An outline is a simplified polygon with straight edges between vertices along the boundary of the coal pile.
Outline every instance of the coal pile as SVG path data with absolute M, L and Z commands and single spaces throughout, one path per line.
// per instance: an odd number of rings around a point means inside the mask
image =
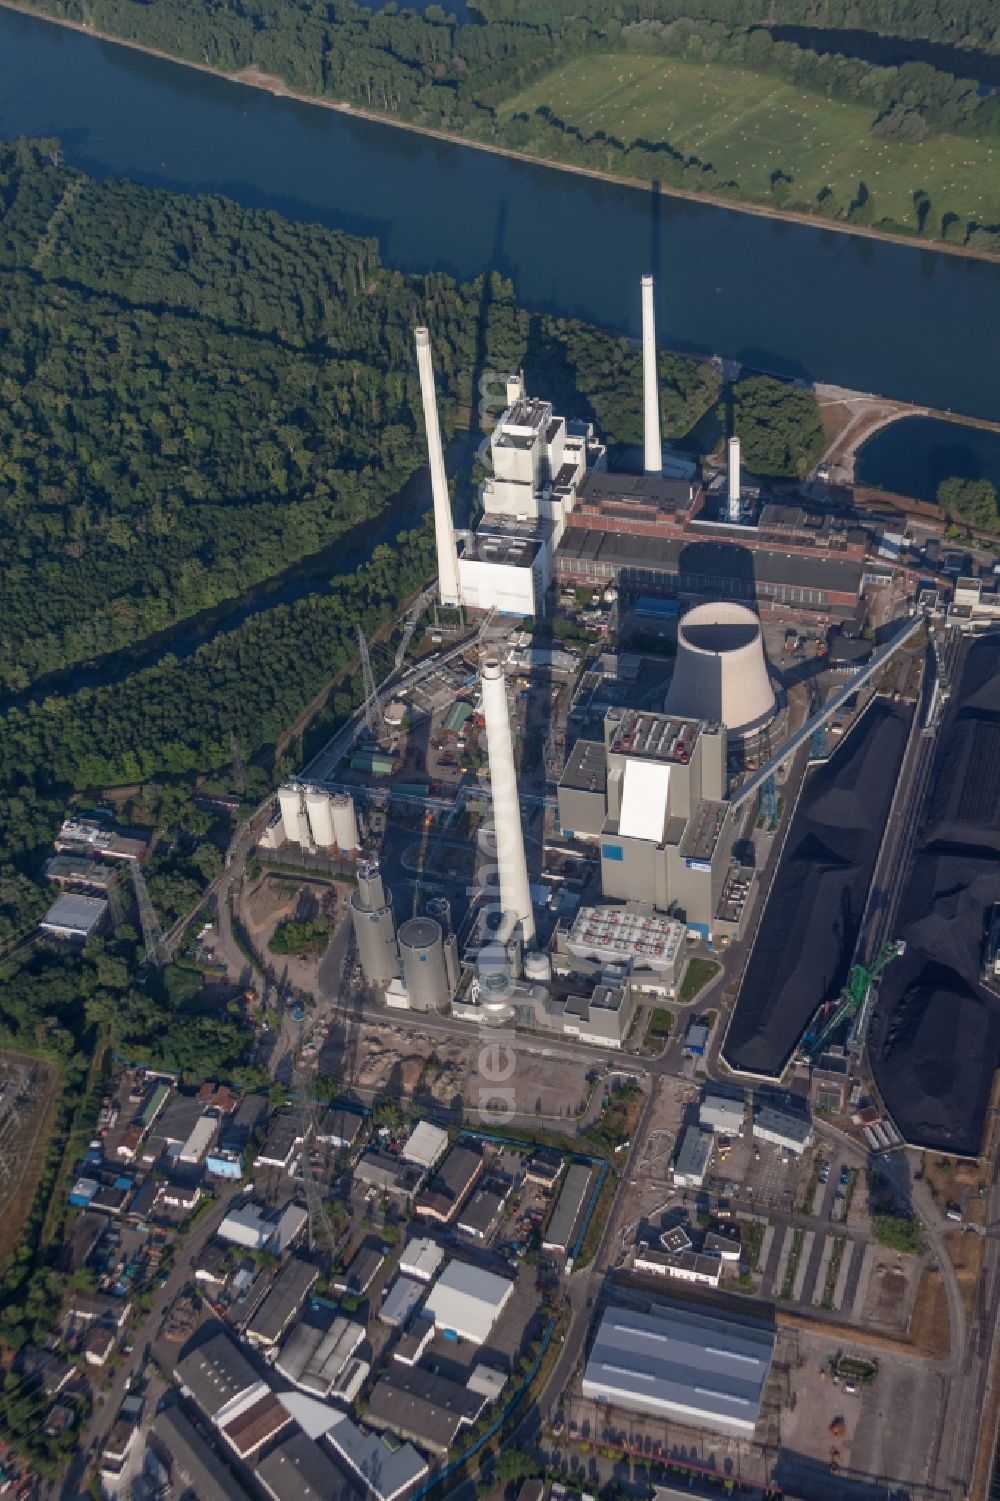
M 906 954 L 885 970 L 870 1039 L 874 1075 L 890 1112 L 907 1140 L 933 1149 L 973 1155 L 979 1151 L 994 1073 L 1000 1059 L 1000 1002 L 980 984 L 980 971 L 990 907 L 1000 898 L 1000 644 L 988 636 L 969 647 L 940 734 L 927 809 L 901 902 L 896 934 L 907 942 Z
M 879 701 L 873 704 L 827 764 L 810 773 L 797 807 L 722 1051 L 731 1067 L 767 1076 L 779 1076 L 820 1003 L 836 998 L 847 979 L 860 924 L 902 760 L 909 726 L 909 712 Z

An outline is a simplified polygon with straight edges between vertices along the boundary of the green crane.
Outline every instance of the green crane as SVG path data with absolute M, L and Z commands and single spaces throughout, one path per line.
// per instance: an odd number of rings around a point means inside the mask
M 847 982 L 824 1022 L 820 1013 L 806 1037 L 804 1050 L 811 1059 L 817 1055 L 846 1019 L 853 1018 L 850 1039 L 852 1049 L 857 1047 L 867 1028 L 867 1008 L 865 1004 L 874 983 L 890 963 L 904 952 L 905 944 L 897 939 L 885 944 L 869 965 L 856 964 L 852 966 Z

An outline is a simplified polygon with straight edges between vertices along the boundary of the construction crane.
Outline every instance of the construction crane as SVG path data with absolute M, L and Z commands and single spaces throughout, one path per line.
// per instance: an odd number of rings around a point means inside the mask
M 817 1012 L 803 1040 L 803 1051 L 808 1059 L 814 1059 L 846 1020 L 852 1019 L 851 1047 L 857 1046 L 856 1034 L 864 1035 L 861 1025 L 867 1022 L 867 1002 L 875 983 L 888 965 L 905 951 L 905 943 L 895 940 L 884 945 L 869 965 L 853 964 L 847 982 L 836 1002 L 825 1002 Z

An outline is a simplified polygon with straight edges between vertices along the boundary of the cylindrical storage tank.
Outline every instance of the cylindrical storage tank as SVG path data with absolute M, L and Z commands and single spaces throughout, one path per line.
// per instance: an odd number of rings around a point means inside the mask
M 347 793 L 341 792 L 334 795 L 332 801 L 332 826 L 336 845 L 347 854 L 357 849 L 359 843 L 357 817 L 353 797 Z
M 442 928 L 438 922 L 428 917 L 415 917 L 402 924 L 397 934 L 403 981 L 406 988 L 411 1009 L 419 1011 L 439 1010 L 452 998 L 444 956 Z
M 300 844 L 306 842 L 303 838 L 301 810 L 301 789 L 298 784 L 286 784 L 279 788 L 278 797 L 286 839 L 289 843 Z
M 391 728 L 397 728 L 401 727 L 406 717 L 407 709 L 406 703 L 401 700 L 392 700 L 386 706 L 383 712 L 386 724 Z
M 674 716 L 723 724 L 730 738 L 745 738 L 765 728 L 776 712 L 775 696 L 768 675 L 760 619 L 750 608 L 725 601 L 695 606 L 680 619 L 674 674 L 665 701 L 665 712 Z
M 359 909 L 369 911 L 378 909 L 386 904 L 386 892 L 377 861 L 367 861 L 357 866 L 357 896 Z
M 530 980 L 544 983 L 551 980 L 552 970 L 550 957 L 546 954 L 539 952 L 529 952 L 524 957 L 523 965 L 525 977 Z
M 335 841 L 330 794 L 319 788 L 308 788 L 305 794 L 305 804 L 313 843 L 320 849 L 333 848 Z
M 360 962 L 366 981 L 373 986 L 386 985 L 391 979 L 399 977 L 400 970 L 391 893 L 386 893 L 384 904 L 372 909 L 366 908 L 361 900 L 361 891 L 354 891 L 351 899 L 352 917 Z

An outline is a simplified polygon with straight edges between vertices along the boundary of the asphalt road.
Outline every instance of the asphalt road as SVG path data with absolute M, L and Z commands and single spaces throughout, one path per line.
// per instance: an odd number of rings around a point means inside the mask
M 130 1333 L 134 1353 L 123 1360 L 106 1392 L 98 1388 L 94 1408 L 89 1420 L 80 1431 L 76 1454 L 60 1489 L 53 1485 L 46 1493 L 49 1498 L 59 1497 L 61 1501 L 77 1501 L 83 1491 L 83 1482 L 89 1465 L 99 1458 L 126 1394 L 127 1385 L 137 1373 L 144 1359 L 145 1346 L 152 1340 L 167 1310 L 191 1278 L 192 1265 L 223 1219 L 231 1201 L 242 1189 L 240 1182 L 220 1189 L 218 1198 L 192 1229 L 178 1244 L 178 1258 L 164 1285 L 158 1288 L 151 1308 Z

